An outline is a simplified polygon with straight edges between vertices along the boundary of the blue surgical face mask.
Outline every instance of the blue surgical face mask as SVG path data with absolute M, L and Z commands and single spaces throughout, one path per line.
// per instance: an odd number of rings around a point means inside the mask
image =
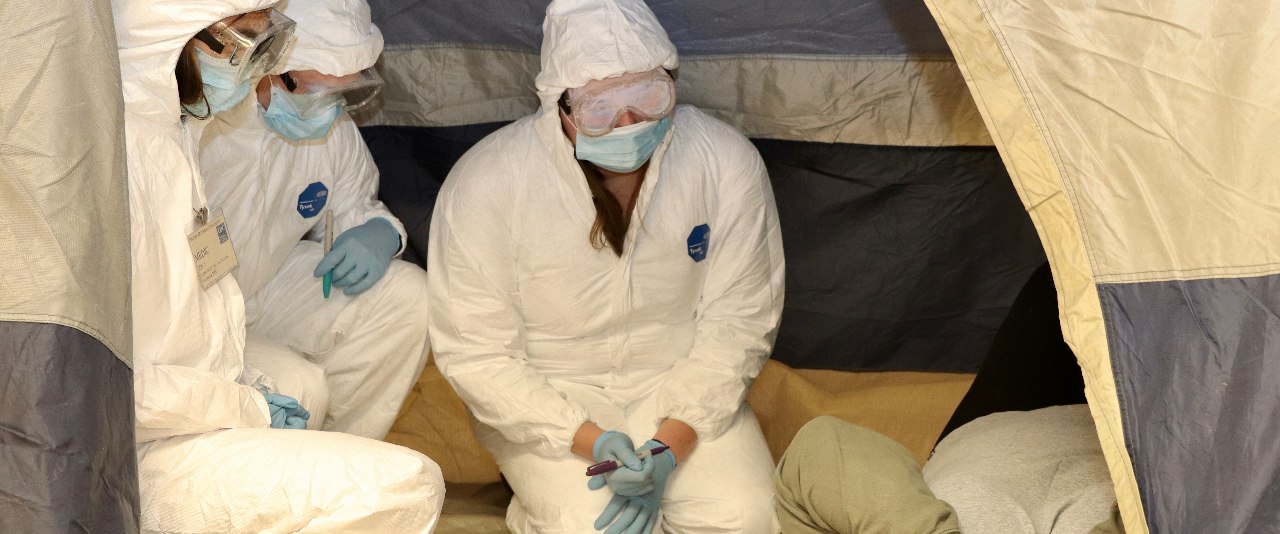
M 300 114 L 292 99 L 293 95 L 272 84 L 271 89 L 271 98 L 269 106 L 265 111 L 259 108 L 262 119 L 269 128 L 290 140 L 297 141 L 322 138 L 327 134 L 342 111 L 342 107 L 337 105 L 318 108 L 306 115 Z
M 248 80 L 238 83 L 234 81 L 235 75 L 235 68 L 231 66 L 227 60 L 215 58 L 197 48 L 196 57 L 200 69 L 203 88 L 204 99 L 208 109 L 208 115 L 212 115 L 228 110 L 245 98 L 251 90 L 252 80 Z
M 616 172 L 630 172 L 636 170 L 649 160 L 669 129 L 670 125 L 670 115 L 658 121 L 648 121 L 614 129 L 605 135 L 596 137 L 587 136 L 579 132 L 575 138 L 575 152 L 578 159 L 588 161 L 602 168 Z

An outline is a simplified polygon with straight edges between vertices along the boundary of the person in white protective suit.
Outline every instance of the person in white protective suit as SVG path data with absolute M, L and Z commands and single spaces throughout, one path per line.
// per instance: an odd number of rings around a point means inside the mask
M 297 430 L 305 421 L 304 409 L 291 396 L 307 405 L 307 392 L 277 391 L 272 380 L 244 365 L 246 351 L 288 352 L 287 348 L 245 339 L 242 293 L 232 276 L 218 276 L 226 232 L 206 201 L 195 155 L 201 118 L 218 113 L 248 93 L 248 87 L 272 65 L 289 38 L 290 22 L 261 0 L 114 0 L 112 5 L 122 73 L 131 230 L 135 410 L 142 531 L 147 532 L 431 532 L 442 504 L 443 484 L 438 467 L 427 457 L 405 448 L 345 434 Z
M 402 252 L 407 236 L 398 220 L 376 198 L 379 174 L 366 145 L 348 112 L 371 103 L 382 82 L 372 68 L 383 47 L 381 32 L 371 23 L 369 5 L 363 0 L 289 0 L 283 13 L 297 22 L 295 43 L 276 69 L 283 73 L 264 77 L 257 85 L 255 96 L 212 118 L 201 139 L 200 162 L 208 184 L 210 202 L 223 208 L 240 264 L 234 275 L 245 293 L 248 334 L 285 344 L 325 370 L 330 398 L 322 428 L 381 440 L 391 427 L 404 399 L 426 364 L 429 349 L 426 327 L 426 276 L 418 266 L 393 258 Z M 332 214 L 334 249 L 326 256 L 320 242 Z M 274 378 L 277 362 L 254 360 L 248 362 Z M 335 291 L 326 298 L 320 276 L 331 271 Z
M 761 158 L 744 135 L 690 106 L 673 106 L 677 51 L 642 0 L 553 0 L 547 9 L 537 86 L 541 110 L 495 132 L 472 148 L 454 167 L 438 197 L 431 228 L 428 267 L 431 336 L 438 366 L 466 403 L 477 422 L 477 437 L 493 454 L 515 493 L 506 522 L 514 532 L 649 532 L 768 532 L 773 530 L 771 456 L 745 396 L 771 350 L 782 308 L 784 271 L 782 245 L 772 192 Z M 624 466 L 601 476 L 583 476 L 589 464 L 617 459 Z M 638 452 L 664 447 L 668 450 L 643 459 Z

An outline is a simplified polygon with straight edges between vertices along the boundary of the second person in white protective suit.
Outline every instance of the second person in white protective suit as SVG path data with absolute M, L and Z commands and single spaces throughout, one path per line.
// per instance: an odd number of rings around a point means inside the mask
M 382 81 L 372 69 L 383 47 L 382 33 L 371 23 L 369 5 L 363 0 L 289 0 L 283 13 L 297 22 L 296 42 L 275 70 L 282 73 L 262 78 L 253 94 L 228 111 L 212 118 L 201 139 L 200 163 L 208 182 L 210 201 L 224 209 L 240 264 L 235 276 L 245 294 L 248 334 L 285 344 L 322 368 L 329 390 L 329 403 L 320 428 L 377 439 L 384 438 L 427 360 L 429 349 L 426 327 L 426 276 L 418 266 L 396 259 L 407 240 L 400 222 L 377 199 L 379 172 L 348 110 L 370 104 Z M 280 381 L 275 362 L 254 359 L 248 363 Z M 332 220 L 333 250 L 326 255 L 322 246 L 327 216 Z M 332 276 L 332 292 L 326 297 L 321 276 Z
M 122 74 L 129 194 L 133 314 L 134 381 L 141 523 L 143 532 L 431 532 L 438 518 L 444 490 L 439 468 L 427 457 L 405 448 L 345 434 L 299 430 L 306 418 L 304 408 L 275 390 L 271 380 L 245 364 L 245 352 L 289 350 L 245 339 L 243 299 L 237 282 L 226 273 L 226 228 L 207 199 L 195 155 L 202 119 L 223 112 L 248 93 L 253 84 L 273 64 L 288 41 L 290 22 L 262 0 L 114 0 L 112 4 Z
M 783 304 L 783 253 L 774 200 L 763 162 L 749 141 L 732 128 L 689 106 L 674 106 L 675 47 L 642 0 L 553 0 L 547 8 L 537 87 L 542 109 L 483 139 L 456 164 L 441 190 L 433 217 L 428 255 L 432 338 L 438 365 L 476 417 L 478 438 L 491 451 L 516 494 L 507 512 L 507 525 L 515 532 L 570 533 L 605 532 L 769 532 L 773 527 L 771 457 L 755 417 L 743 400 L 771 350 Z M 590 464 L 617 459 L 623 467 L 589 479 L 584 472 Z M 660 452 L 644 459 L 637 450 Z

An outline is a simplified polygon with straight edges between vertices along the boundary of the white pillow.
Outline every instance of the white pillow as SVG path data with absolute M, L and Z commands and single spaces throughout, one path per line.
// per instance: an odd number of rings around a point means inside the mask
M 923 469 L 925 481 L 938 498 L 952 505 L 957 514 L 961 530 L 966 534 L 1086 534 L 1097 524 L 1109 519 L 1115 500 L 1114 491 L 1087 405 L 1051 407 L 1027 412 L 1002 412 L 977 419 L 955 430 L 940 443 Z

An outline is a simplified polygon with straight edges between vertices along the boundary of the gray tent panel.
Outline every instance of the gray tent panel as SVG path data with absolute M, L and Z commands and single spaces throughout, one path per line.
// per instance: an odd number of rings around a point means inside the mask
M 682 55 L 797 54 L 876 56 L 915 54 L 950 56 L 946 42 L 923 3 L 874 0 L 811 0 L 728 2 L 721 0 L 652 0 L 648 2 Z M 389 45 L 453 44 L 510 46 L 536 50 L 541 46 L 541 26 L 547 0 L 512 0 L 439 3 L 404 0 L 372 0 L 371 5 L 377 23 Z
M 99 533 L 138 532 L 138 476 L 134 446 L 134 420 L 132 372 L 104 343 L 78 330 L 54 324 L 10 322 L 0 321 L 0 416 L 0 532 L 86 532 Z
M 1272 409 L 1280 404 L 1280 360 L 1273 356 L 1280 344 L 1280 275 L 1263 277 L 1151 282 L 1099 285 L 1122 412 L 1126 415 L 1125 434 L 1152 533 L 1276 532 L 1280 523 L 1280 418 Z

